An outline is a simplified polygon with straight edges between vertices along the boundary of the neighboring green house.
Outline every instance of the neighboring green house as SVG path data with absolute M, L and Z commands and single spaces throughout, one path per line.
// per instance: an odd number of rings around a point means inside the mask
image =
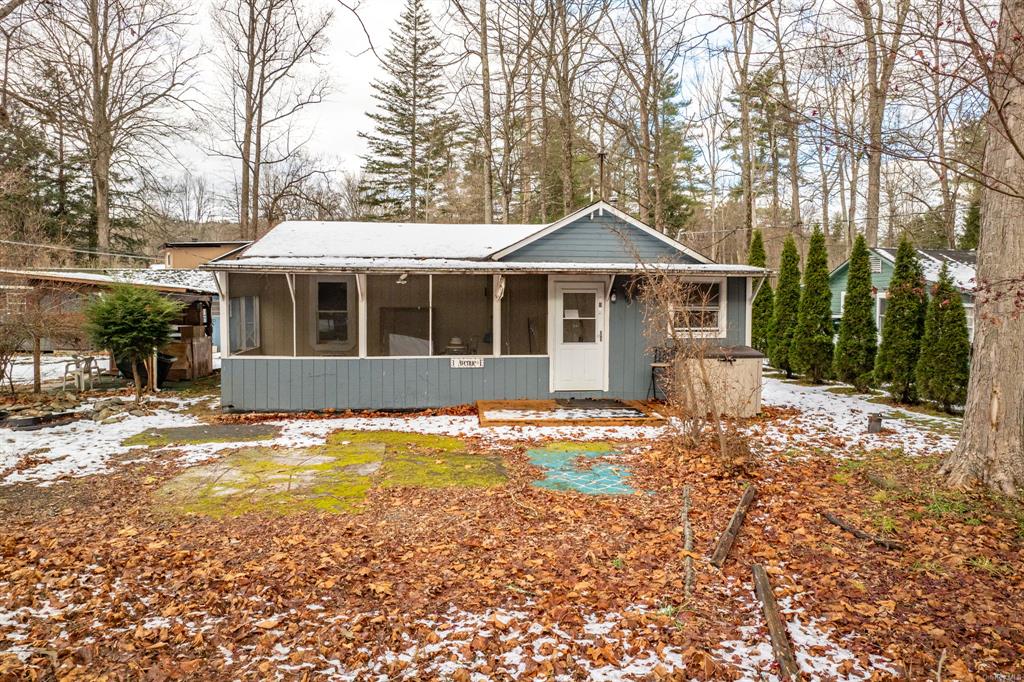
M 974 303 L 976 251 L 947 250 L 943 249 L 917 249 L 918 256 L 922 264 L 927 283 L 936 284 L 942 263 L 948 263 L 949 272 L 954 284 L 961 292 L 967 315 L 969 337 L 973 342 L 974 330 Z M 891 279 L 897 250 L 893 248 L 874 247 L 869 249 L 872 275 L 873 294 L 876 301 L 876 323 L 880 333 L 885 314 L 889 283 Z M 832 294 L 832 317 L 837 328 L 842 314 L 844 298 L 846 293 L 849 261 L 847 260 L 830 272 L 830 287 Z

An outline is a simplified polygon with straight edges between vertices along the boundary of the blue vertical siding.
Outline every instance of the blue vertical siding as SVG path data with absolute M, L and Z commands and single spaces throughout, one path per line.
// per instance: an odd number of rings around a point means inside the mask
M 667 261 L 690 263 L 698 263 L 697 259 L 626 222 L 608 214 L 602 216 L 595 213 L 592 217 L 586 216 L 528 244 L 500 259 L 509 262 L 595 262 L 635 263 L 638 258 L 645 262 Z

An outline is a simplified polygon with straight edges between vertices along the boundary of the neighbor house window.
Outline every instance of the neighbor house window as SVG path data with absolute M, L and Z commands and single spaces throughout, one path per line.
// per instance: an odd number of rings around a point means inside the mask
M 725 301 L 726 280 L 686 282 L 682 289 L 679 302 L 671 307 L 671 335 L 676 338 L 699 337 L 724 337 L 726 332 L 725 323 L 726 316 Z
M 967 304 L 963 307 L 965 308 L 967 329 L 970 343 L 973 343 L 975 331 L 975 308 L 973 304 Z
M 243 296 L 230 299 L 229 319 L 230 353 L 239 353 L 255 349 L 260 346 L 259 319 L 259 296 Z
M 312 289 L 310 299 L 314 309 L 312 314 L 313 326 L 312 336 L 314 348 L 321 351 L 338 351 L 351 349 L 356 341 L 353 325 L 355 310 L 354 302 L 355 292 L 354 276 L 342 277 L 316 277 L 311 280 Z

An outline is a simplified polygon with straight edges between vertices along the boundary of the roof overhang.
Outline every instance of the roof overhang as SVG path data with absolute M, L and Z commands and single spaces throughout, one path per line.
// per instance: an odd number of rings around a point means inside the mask
M 51 282 L 63 284 L 99 287 L 107 287 L 119 284 L 126 284 L 155 290 L 166 293 L 191 294 L 201 296 L 213 296 L 215 292 L 178 285 L 165 284 L 153 282 L 121 280 L 107 275 L 101 275 L 97 273 L 77 273 L 73 272 L 63 273 L 48 271 L 16 270 L 12 269 L 0 269 L 0 277 L 9 277 L 38 282 Z
M 202 269 L 226 272 L 285 273 L 346 273 L 367 274 L 378 273 L 467 274 L 615 274 L 638 275 L 670 272 L 698 276 L 717 276 L 760 277 L 768 273 L 767 269 L 746 265 L 703 263 L 594 263 L 578 262 L 552 263 L 455 260 L 451 259 L 347 258 L 305 259 L 269 258 L 247 258 L 225 261 L 212 261 L 202 266 Z

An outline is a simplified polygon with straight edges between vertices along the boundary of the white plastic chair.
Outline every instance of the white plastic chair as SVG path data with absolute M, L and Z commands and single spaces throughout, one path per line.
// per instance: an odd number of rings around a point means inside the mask
M 94 374 L 99 377 L 100 372 L 99 367 L 94 357 L 90 356 L 84 356 L 74 355 L 72 361 L 65 363 L 64 372 L 64 376 L 62 382 L 62 391 L 66 391 L 68 380 L 71 379 L 77 392 L 85 392 L 87 381 L 90 390 L 94 387 L 93 378 Z

